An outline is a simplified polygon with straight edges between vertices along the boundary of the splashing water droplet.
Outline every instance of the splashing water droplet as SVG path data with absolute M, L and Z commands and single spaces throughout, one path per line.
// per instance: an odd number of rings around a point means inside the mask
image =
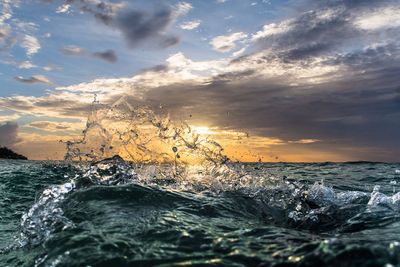
M 87 122 L 86 127 L 81 138 L 77 140 L 64 142 L 67 149 L 64 159 L 75 161 L 96 161 L 116 155 L 138 164 L 165 163 L 172 163 L 180 168 L 184 168 L 189 164 L 221 165 L 228 161 L 228 157 L 224 155 L 222 146 L 215 141 L 201 135 L 185 122 L 176 123 L 172 121 L 168 115 L 158 114 L 149 107 L 133 107 L 126 98 L 122 97 L 111 105 L 101 104 L 95 96 Z M 175 154 L 179 151 L 179 155 Z

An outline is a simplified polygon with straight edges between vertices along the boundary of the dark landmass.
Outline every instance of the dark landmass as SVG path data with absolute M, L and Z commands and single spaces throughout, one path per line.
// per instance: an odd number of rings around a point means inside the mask
M 20 155 L 5 147 L 0 147 L 0 159 L 12 159 L 27 160 L 28 158 L 22 155 Z

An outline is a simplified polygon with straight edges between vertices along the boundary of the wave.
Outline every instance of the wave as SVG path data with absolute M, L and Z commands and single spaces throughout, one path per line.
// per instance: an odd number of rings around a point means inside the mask
M 355 223 L 360 227 L 359 219 L 368 214 L 373 214 L 375 222 L 381 213 L 384 217 L 383 221 L 390 222 L 386 215 L 390 214 L 392 219 L 397 219 L 400 208 L 400 192 L 388 197 L 379 191 L 379 187 L 375 187 L 371 193 L 356 191 L 336 192 L 321 182 L 312 184 L 311 186 L 278 178 L 266 173 L 251 175 L 238 166 L 225 167 L 201 172 L 193 172 L 198 176 L 190 176 L 190 170 L 186 179 L 169 179 L 164 177 L 170 167 L 165 167 L 163 176 L 156 175 L 156 167 L 152 165 L 135 169 L 133 165 L 116 156 L 90 165 L 85 172 L 65 184 L 52 186 L 45 190 L 38 200 L 22 218 L 22 228 L 19 244 L 23 246 L 36 246 L 46 241 L 52 233 L 76 227 L 76 216 L 67 216 L 65 211 L 72 206 L 74 211 L 83 209 L 78 206 L 93 201 L 113 201 L 128 205 L 140 205 L 156 207 L 166 205 L 173 205 L 177 202 L 182 206 L 192 205 L 194 211 L 218 211 L 218 217 L 227 215 L 233 218 L 251 218 L 285 227 L 317 231 L 350 231 Z
M 66 159 L 70 167 L 59 170 L 68 180 L 61 184 L 49 186 L 22 217 L 19 234 L 14 243 L 0 253 L 9 254 L 24 250 L 39 253 L 34 258 L 34 266 L 176 266 L 188 265 L 201 266 L 245 266 L 294 265 L 313 266 L 317 265 L 334 266 L 342 264 L 358 266 L 368 258 L 369 263 L 378 265 L 384 261 L 392 263 L 400 262 L 400 243 L 394 243 L 392 235 L 376 248 L 375 240 L 380 231 L 393 231 L 400 218 L 400 193 L 386 194 L 377 186 L 371 191 L 353 190 L 353 184 L 342 185 L 340 190 L 332 188 L 321 181 L 313 182 L 309 179 L 291 179 L 280 173 L 274 175 L 262 164 L 242 164 L 229 161 L 220 144 L 195 132 L 188 124 L 172 122 L 168 116 L 160 115 L 148 108 L 133 108 L 124 98 L 111 105 L 102 105 L 96 99 L 81 139 L 65 142 L 67 147 Z M 305 164 L 297 171 L 303 176 L 309 174 L 314 165 Z M 336 174 L 329 163 L 315 164 L 317 169 L 324 167 L 331 176 Z M 366 163 L 348 164 L 359 173 Z M 375 170 L 381 166 L 374 164 L 365 168 Z M 382 182 L 387 178 L 379 177 L 375 181 Z M 18 256 L 13 265 L 20 266 Z M 361 261 L 351 255 L 362 256 Z M 396 183 L 392 180 L 393 190 Z

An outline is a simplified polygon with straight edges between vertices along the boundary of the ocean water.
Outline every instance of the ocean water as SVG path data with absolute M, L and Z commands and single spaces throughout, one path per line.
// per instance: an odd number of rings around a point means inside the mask
M 16 161 L 0 160 L 0 266 L 222 266 L 395 266 L 400 264 L 400 164 L 367 163 L 337 164 L 294 164 L 286 163 L 264 164 L 247 164 L 231 163 L 208 169 L 189 167 L 177 177 L 172 166 L 133 165 L 117 157 L 90 164 L 86 163 Z

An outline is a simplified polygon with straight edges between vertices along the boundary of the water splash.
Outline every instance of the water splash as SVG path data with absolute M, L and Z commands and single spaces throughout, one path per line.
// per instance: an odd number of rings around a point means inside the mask
M 162 114 L 162 110 L 157 113 L 149 107 L 133 107 L 123 96 L 111 105 L 101 104 L 96 97 L 93 102 L 83 135 L 79 140 L 65 142 L 67 149 L 65 160 L 96 161 L 116 155 L 137 164 L 155 164 L 173 163 L 176 168 L 177 176 L 182 169 L 189 164 L 221 165 L 227 162 L 228 158 L 224 153 L 223 147 L 215 141 L 194 131 L 186 122 L 177 123 L 172 121 L 168 115 Z
M 72 227 L 73 225 L 64 215 L 61 205 L 66 196 L 75 189 L 75 185 L 74 181 L 73 181 L 60 185 L 52 186 L 43 191 L 38 201 L 30 208 L 28 212 L 23 215 L 21 221 L 21 233 L 18 242 L 21 246 L 35 246 L 40 244 L 49 237 L 56 228 L 61 228 Z
M 81 172 L 75 178 L 60 186 L 52 186 L 45 190 L 37 201 L 22 218 L 19 242 L 20 246 L 37 246 L 46 243 L 60 232 L 85 228 L 76 218 L 79 214 L 81 205 L 105 201 L 109 198 L 125 207 L 139 206 L 145 213 L 129 212 L 129 221 L 137 216 L 146 216 L 148 208 L 155 210 L 169 205 L 166 196 L 172 197 L 169 202 L 182 201 L 179 206 L 172 205 L 161 222 L 162 225 L 181 211 L 185 214 L 181 222 L 173 221 L 180 227 L 186 226 L 183 219 L 194 215 L 206 216 L 205 222 L 219 216 L 224 223 L 228 217 L 236 224 L 238 218 L 244 221 L 256 219 L 256 225 L 263 224 L 283 227 L 288 231 L 295 229 L 326 233 L 330 231 L 337 233 L 349 231 L 360 231 L 372 226 L 368 222 L 373 218 L 380 226 L 398 218 L 400 207 L 400 192 L 391 196 L 382 193 L 377 186 L 371 193 L 356 191 L 341 191 L 327 185 L 323 181 L 310 184 L 273 175 L 260 164 L 245 164 L 233 163 L 228 160 L 221 145 L 214 141 L 197 133 L 188 124 L 174 122 L 166 115 L 146 107 L 133 107 L 126 99 L 121 98 L 112 105 L 104 105 L 95 98 L 82 138 L 66 142 L 67 150 L 65 160 L 79 162 Z M 56 265 L 70 258 L 68 251 L 53 258 L 47 255 L 37 260 L 38 267 L 43 262 L 51 262 Z M 290 254 L 289 262 L 299 262 L 301 258 Z M 183 237 L 189 236 L 186 230 L 181 232 Z M 115 215 L 112 208 L 110 218 Z M 199 222 L 194 220 L 193 225 Z

